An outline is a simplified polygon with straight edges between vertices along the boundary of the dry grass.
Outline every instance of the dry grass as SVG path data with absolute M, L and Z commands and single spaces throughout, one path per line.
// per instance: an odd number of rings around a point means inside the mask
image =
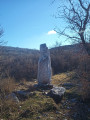
M 61 120 L 65 119 L 69 120 L 73 120 L 72 115 L 78 111 L 80 112 L 82 110 L 80 107 L 78 108 L 75 107 L 80 105 L 75 102 L 76 103 L 71 103 L 70 100 L 74 99 L 78 100 L 78 94 L 80 90 L 79 88 L 77 92 L 77 89 L 78 86 L 75 86 L 71 88 L 68 90 L 66 88 L 66 92 L 61 102 L 57 105 L 53 99 L 48 96 L 47 97 L 44 93 L 43 95 L 43 91 L 37 91 L 36 89 L 32 89 L 34 88 L 33 85 L 36 84 L 36 81 L 32 82 L 28 82 L 24 80 L 23 82 L 17 84 L 16 89 L 16 90 L 20 90 L 22 89 L 32 91 L 32 93 L 36 93 L 34 94 L 33 94 L 23 101 L 21 101 L 17 104 L 15 103 L 11 100 L 6 101 L 2 101 L 2 106 L 0 116 L 1 119 L 10 120 L 32 120 L 36 119 L 45 120 Z M 75 72 L 66 72 L 68 73 L 57 74 L 59 75 L 54 75 L 52 78 L 52 84 L 57 86 L 62 84 L 65 83 L 69 82 L 76 83 L 76 80 L 78 83 L 78 79 L 73 77 L 75 77 Z M 77 116 L 79 118 L 75 118 L 78 120 L 82 120 L 83 119 Z M 70 114 L 68 115 L 66 117 L 66 114 Z M 77 97 L 76 94 L 76 92 L 77 93 Z M 81 105 L 82 107 L 82 104 Z M 68 109 L 69 108 L 71 109 Z M 81 117 L 81 114 L 80 115 Z
M 73 76 L 75 73 L 73 72 L 65 72 L 67 73 L 63 73 L 52 76 L 52 84 L 57 85 L 62 85 L 64 83 L 69 82 L 73 82 L 71 80 Z
M 14 92 L 15 88 L 15 84 L 16 86 L 14 79 L 13 79 L 9 77 L 10 78 L 8 78 L 1 80 L 0 81 L 0 89 L 2 93 L 7 94 L 12 93 L 13 90 Z
M 17 109 L 17 105 L 13 100 L 6 96 L 10 95 L 14 90 L 15 92 L 16 83 L 15 85 L 14 79 L 13 79 L 9 77 L 9 78 L 1 80 L 0 81 L 0 119 L 1 117 L 1 116 L 5 118 L 5 119 L 9 119 L 7 118 L 11 115 L 9 114 L 13 114 L 11 113 Z
M 34 84 L 37 84 L 37 80 L 33 80 L 32 82 L 29 82 L 27 80 L 24 79 L 24 80 L 21 81 L 19 84 L 17 84 L 16 90 L 28 90 L 29 89 L 30 91 L 33 90 L 34 87 L 33 88 Z M 31 90 L 30 89 L 31 89 Z

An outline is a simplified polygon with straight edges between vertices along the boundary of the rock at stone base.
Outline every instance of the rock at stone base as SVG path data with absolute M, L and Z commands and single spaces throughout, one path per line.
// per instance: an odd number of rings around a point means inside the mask
M 51 84 L 35 84 L 34 87 L 39 90 L 49 90 L 53 88 L 53 85 Z
M 53 90 L 52 88 L 48 94 L 48 95 L 54 99 L 56 103 L 59 103 L 61 100 L 66 90 L 64 87 L 53 87 Z

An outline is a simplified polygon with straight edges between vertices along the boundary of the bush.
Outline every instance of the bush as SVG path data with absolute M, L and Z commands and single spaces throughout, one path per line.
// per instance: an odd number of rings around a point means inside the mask
M 14 92 L 15 87 L 15 83 L 13 79 L 9 77 L 8 79 L 4 79 L 2 80 L 1 78 L 0 83 L 0 116 L 6 119 L 8 119 L 10 115 L 13 111 L 17 110 L 17 105 L 13 100 L 8 98 L 7 100 L 7 96 L 11 93 L 12 93 L 13 90 Z
M 78 65 L 77 73 L 79 77 L 81 85 L 81 89 L 80 87 L 81 91 L 82 98 L 85 102 L 85 100 L 90 99 L 90 56 L 86 55 L 85 55 L 81 57 L 79 67 Z

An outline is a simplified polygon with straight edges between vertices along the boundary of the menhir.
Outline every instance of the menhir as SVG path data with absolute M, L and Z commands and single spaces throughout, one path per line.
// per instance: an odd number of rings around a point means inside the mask
M 38 81 L 38 84 L 41 85 L 49 85 L 51 82 L 51 66 L 50 53 L 47 46 L 45 45 L 47 44 L 41 44 L 40 47 L 40 56 L 38 64 L 38 79 L 37 77 Z

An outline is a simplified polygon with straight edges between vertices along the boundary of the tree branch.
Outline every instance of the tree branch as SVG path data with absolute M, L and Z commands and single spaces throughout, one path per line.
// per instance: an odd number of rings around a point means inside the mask
M 62 35 L 70 39 L 74 40 L 78 39 L 76 40 L 81 40 L 81 39 L 75 36 L 71 36 L 65 33 L 65 30 L 67 29 L 65 29 L 62 31 L 58 30 L 60 31 L 54 30 L 61 36 Z
M 90 3 L 86 11 L 86 14 L 83 26 L 83 30 L 85 30 L 86 26 L 87 23 L 90 16 L 89 13 L 90 7 Z
M 87 10 L 83 5 L 81 0 L 78 0 L 82 8 L 86 11 Z

